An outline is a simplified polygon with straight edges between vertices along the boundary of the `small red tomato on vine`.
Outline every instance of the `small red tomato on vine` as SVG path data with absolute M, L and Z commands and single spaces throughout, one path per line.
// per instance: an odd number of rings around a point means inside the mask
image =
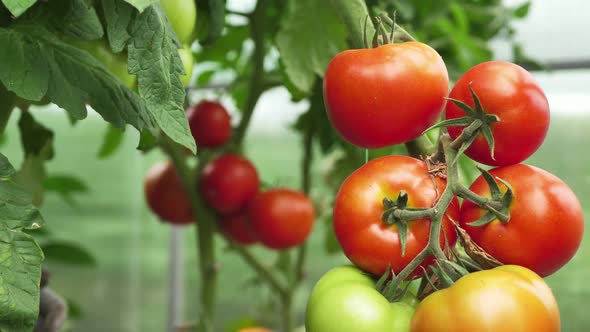
M 305 194 L 301 192 L 289 189 L 281 188 L 275 188 L 259 193 L 248 207 L 248 216 L 255 233 L 261 243 L 270 248 L 275 249 L 284 249 L 299 245 L 305 241 L 312 230 L 315 220 L 315 210 L 313 204 Z
M 244 245 L 249 245 L 254 244 L 258 242 L 256 235 L 245 213 L 238 213 L 238 214 L 220 217 L 219 224 L 221 231 L 233 241 L 239 244 Z
M 407 199 L 403 207 L 414 208 L 431 208 L 437 203 L 446 186 L 445 180 L 430 173 L 426 162 L 406 156 L 392 155 L 374 159 L 363 165 L 349 176 L 342 184 L 337 194 L 333 211 L 333 224 L 337 239 L 347 257 L 359 268 L 376 275 L 381 275 L 386 271 L 388 266 L 397 274 L 406 266 L 426 247 L 430 236 L 431 220 L 426 218 L 407 222 L 402 220 L 390 225 L 383 220 L 384 212 L 388 209 L 383 202 L 385 198 L 399 201 L 404 191 Z M 459 202 L 454 197 L 443 218 L 439 242 L 442 247 L 454 247 L 457 236 L 449 217 L 457 221 L 459 217 Z M 415 269 L 410 277 L 422 276 L 423 272 L 420 266 L 425 267 L 432 263 L 432 256 Z M 402 226 L 407 229 L 405 252 L 402 256 L 402 237 L 399 230 Z
M 176 172 L 173 163 L 166 161 L 154 165 L 148 172 L 145 179 L 144 192 L 149 208 L 164 221 L 176 224 L 187 224 L 194 221 L 191 206 L 188 197 L 181 184 L 181 181 Z
M 541 277 L 524 267 L 513 265 L 506 265 L 489 270 L 480 271 L 466 275 L 449 288 L 437 291 L 426 297 L 418 306 L 411 320 L 411 332 L 495 332 L 500 331 L 523 332 L 557 332 L 561 331 L 559 309 L 551 290 Z
M 213 148 L 225 144 L 230 138 L 232 133 L 232 129 L 230 116 L 224 106 L 217 102 L 209 101 L 205 100 L 191 107 L 187 112 L 187 116 L 192 135 L 196 143 L 199 148 Z
M 225 215 L 236 213 L 246 208 L 248 204 L 255 196 L 258 191 L 260 184 L 257 171 L 253 164 L 247 159 L 236 154 L 225 154 L 212 161 L 203 168 L 200 179 L 199 187 L 203 197 L 206 202 L 219 213 Z
M 549 105 L 545 95 L 531 74 L 521 67 L 513 63 L 500 61 L 490 61 L 476 65 L 464 74 L 457 82 L 450 93 L 449 97 L 463 102 L 471 107 L 476 107 L 470 90 L 470 86 L 477 96 L 485 113 L 492 114 L 498 116 L 498 121 L 490 124 L 492 135 L 494 139 L 494 156 L 492 157 L 488 143 L 481 133 L 466 151 L 466 155 L 476 161 L 487 165 L 498 166 L 520 163 L 531 155 L 540 147 L 544 140 L 549 126 Z M 446 120 L 456 119 L 466 116 L 465 111 L 453 103 L 449 102 L 446 109 Z M 461 133 L 464 127 L 449 127 L 448 131 L 452 138 L 457 138 Z
M 418 42 L 407 42 L 396 44 L 387 44 L 376 48 L 347 50 L 336 55 L 328 65 L 324 79 L 324 100 L 328 116 L 333 126 L 344 139 L 355 145 L 366 148 L 378 148 L 405 142 L 414 139 L 419 136 L 439 118 L 445 106 L 449 85 L 447 69 L 440 55 L 428 45 Z
M 543 277 L 554 273 L 572 258 L 580 245 L 584 231 L 584 219 L 582 207 L 573 191 L 561 180 L 552 174 L 537 167 L 521 164 L 517 164 L 492 169 L 489 173 L 492 177 L 501 179 L 509 183 L 513 192 L 513 199 L 508 207 L 509 217 L 505 222 L 496 219 L 482 226 L 470 226 L 469 224 L 481 218 L 488 211 L 467 200 L 462 204 L 460 223 L 474 241 L 488 253 L 504 264 L 514 264 L 527 267 Z M 481 175 L 471 186 L 470 190 L 484 198 L 491 198 L 490 187 Z M 502 193 L 507 190 L 506 186 L 499 182 Z

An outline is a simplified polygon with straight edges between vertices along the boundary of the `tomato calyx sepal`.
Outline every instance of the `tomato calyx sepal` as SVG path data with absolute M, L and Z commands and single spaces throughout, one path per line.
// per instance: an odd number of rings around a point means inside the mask
M 479 167 L 478 168 L 490 189 L 491 199 L 481 197 L 476 194 L 464 189 L 458 191 L 459 196 L 473 202 L 481 207 L 486 209 L 488 211 L 480 218 L 467 224 L 468 226 L 480 227 L 488 224 L 495 220 L 498 220 L 503 223 L 509 222 L 510 218 L 510 206 L 514 197 L 514 192 L 512 186 L 506 181 L 498 177 L 494 178 L 489 172 Z M 502 183 L 506 187 L 506 191 L 503 194 L 500 188 L 498 182 Z
M 404 302 L 404 298 L 408 295 L 411 282 L 398 281 L 396 275 L 389 263 L 385 271 L 375 283 L 375 289 L 380 293 L 391 303 L 400 302 Z M 410 296 L 414 296 L 414 294 Z
M 407 242 L 408 226 L 409 221 L 432 216 L 432 210 L 428 208 L 413 208 L 407 207 L 408 201 L 409 199 L 408 194 L 405 190 L 401 190 L 396 200 L 393 200 L 385 196 L 382 201 L 384 209 L 384 211 L 381 216 L 381 220 L 387 225 L 392 226 L 396 226 L 398 231 L 401 248 L 401 256 L 404 257 Z

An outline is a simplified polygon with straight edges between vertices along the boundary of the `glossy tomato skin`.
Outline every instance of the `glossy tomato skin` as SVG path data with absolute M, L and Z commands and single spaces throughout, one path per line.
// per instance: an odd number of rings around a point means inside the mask
M 207 203 L 220 214 L 225 215 L 236 213 L 244 209 L 255 196 L 259 189 L 260 183 L 257 171 L 253 164 L 247 159 L 236 154 L 227 153 L 217 158 L 204 167 L 201 174 L 199 186 L 202 196 Z
M 390 264 L 396 275 L 425 247 L 429 239 L 430 219 L 420 219 L 409 222 L 408 233 L 405 255 L 401 256 L 401 243 L 396 226 L 388 226 L 380 219 L 384 210 L 382 201 L 385 197 L 395 200 L 403 189 L 409 194 L 408 207 L 429 208 L 435 205 L 447 185 L 444 179 L 429 174 L 427 164 L 423 161 L 406 156 L 392 155 L 374 159 L 359 168 L 344 181 L 337 194 L 333 211 L 333 223 L 336 236 L 346 256 L 359 268 L 376 275 L 382 275 Z M 450 247 L 454 246 L 457 236 L 449 216 L 454 220 L 459 220 L 459 203 L 454 198 L 443 220 L 440 242 L 444 249 L 446 235 Z M 417 277 L 424 273 L 419 266 L 410 277 Z M 420 265 L 426 267 L 433 261 L 430 257 Z
M 192 135 L 196 143 L 199 148 L 213 148 L 225 144 L 230 138 L 232 133 L 231 118 L 224 106 L 217 102 L 204 100 L 190 108 L 187 112 L 187 116 Z
M 275 188 L 258 193 L 255 198 L 248 207 L 248 216 L 255 233 L 262 244 L 269 248 L 276 249 L 285 249 L 296 246 L 304 242 L 309 235 L 315 222 L 315 209 L 309 198 L 302 192 L 284 188 Z
M 411 321 L 411 332 L 496 332 L 500 331 L 521 332 L 560 332 L 560 316 L 557 303 L 550 289 L 540 276 L 522 266 L 506 265 L 489 270 L 480 271 L 464 276 L 449 288 L 438 291 L 427 296 L 417 307 Z
M 258 242 L 256 235 L 245 213 L 240 213 L 232 215 L 226 216 L 222 216 L 219 221 L 219 225 L 221 229 L 221 231 L 233 241 L 237 243 L 245 246 L 254 244 Z
M 439 54 L 426 44 L 415 42 L 407 42 L 396 44 L 387 44 L 376 48 L 347 50 L 336 55 L 328 65 L 324 79 L 324 100 L 328 116 L 333 126 L 344 139 L 355 145 L 366 148 L 379 148 L 404 142 L 420 136 L 424 130 L 434 124 L 441 114 L 445 105 L 449 87 L 448 75 L 445 64 Z
M 375 289 L 375 282 L 369 275 L 354 267 L 345 266 L 335 268 L 326 273 L 318 282 L 314 288 L 307 303 L 305 323 L 306 332 L 356 332 L 360 331 L 387 332 L 395 331 L 400 332 L 409 331 L 410 320 L 414 311 L 413 307 L 403 302 L 391 303 Z
M 144 191 L 147 203 L 150 209 L 163 221 L 175 224 L 188 224 L 194 221 L 192 211 L 188 197 L 182 186 L 179 178 L 172 163 L 167 161 L 154 165 L 148 172 L 145 178 L 144 187 Z
M 534 153 L 542 144 L 548 131 L 550 116 L 548 101 L 544 93 L 531 74 L 521 67 L 513 63 L 500 61 L 491 61 L 476 65 L 464 74 L 457 82 L 448 97 L 460 100 L 473 107 L 474 103 L 469 88 L 469 84 L 473 88 L 486 112 L 498 116 L 501 120 L 491 125 L 495 143 L 494 154 L 493 160 L 488 145 L 481 134 L 466 151 L 466 155 L 478 162 L 493 166 L 499 166 L 519 163 Z M 446 110 L 446 119 L 452 119 L 462 117 L 466 115 L 464 111 L 449 101 Z M 458 137 L 464 127 L 449 127 L 449 132 L 452 138 Z
M 464 201 L 461 210 L 460 224 L 477 244 L 502 263 L 519 265 L 529 268 L 543 277 L 550 275 L 568 262 L 575 254 L 581 242 L 584 231 L 583 211 L 575 194 L 564 182 L 552 174 L 539 168 L 523 164 L 518 164 L 491 169 L 490 174 L 494 177 L 501 178 L 510 184 L 514 192 L 514 197 L 510 207 L 510 218 L 506 224 L 497 220 L 480 227 L 466 225 L 480 218 L 486 212 L 472 202 Z M 469 187 L 472 191 L 484 197 L 491 197 L 488 185 L 481 176 Z M 505 191 L 504 184 L 499 186 Z

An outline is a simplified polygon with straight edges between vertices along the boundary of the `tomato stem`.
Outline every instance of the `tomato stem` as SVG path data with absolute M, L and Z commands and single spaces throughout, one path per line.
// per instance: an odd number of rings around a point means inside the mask
M 391 27 L 394 31 L 392 40 L 396 39 L 404 41 L 416 41 L 416 40 L 410 33 L 400 26 L 392 19 L 385 13 L 382 13 L 380 16 L 381 20 Z M 395 18 L 395 13 L 394 16 Z

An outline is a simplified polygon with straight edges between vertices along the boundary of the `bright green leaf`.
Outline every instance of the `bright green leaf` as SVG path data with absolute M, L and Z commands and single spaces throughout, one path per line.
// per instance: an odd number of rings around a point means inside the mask
M 112 126 L 108 126 L 103 138 L 103 142 L 99 151 L 98 156 L 101 160 L 107 158 L 117 151 L 117 150 L 121 145 L 123 141 L 123 136 L 124 132 L 120 129 Z
M 23 13 L 37 2 L 37 0 L 2 0 L 2 3 L 6 6 L 13 16 L 18 17 L 23 14 Z
M 58 193 L 62 195 L 69 195 L 75 193 L 83 193 L 88 192 L 88 188 L 84 182 L 80 179 L 70 175 L 51 175 L 47 176 L 43 182 L 43 186 L 47 192 L 54 192 Z
M 326 67 L 334 55 L 346 48 L 346 29 L 330 6 L 318 6 L 315 0 L 288 1 L 287 12 L 281 24 L 281 28 L 276 37 L 276 42 L 284 67 L 285 72 L 289 79 L 298 90 L 307 93 L 311 92 L 317 75 L 323 77 Z
M 135 19 L 132 25 L 131 38 L 128 48 L 129 58 L 129 72 L 137 75 L 139 94 L 146 104 L 147 109 L 167 136 L 176 142 L 188 148 L 195 154 L 196 146 L 190 131 L 184 109 L 185 91 L 179 76 L 185 73 L 178 51 L 179 45 L 175 43 L 176 39 L 174 32 L 167 23 L 167 19 L 160 6 L 151 6 Z

